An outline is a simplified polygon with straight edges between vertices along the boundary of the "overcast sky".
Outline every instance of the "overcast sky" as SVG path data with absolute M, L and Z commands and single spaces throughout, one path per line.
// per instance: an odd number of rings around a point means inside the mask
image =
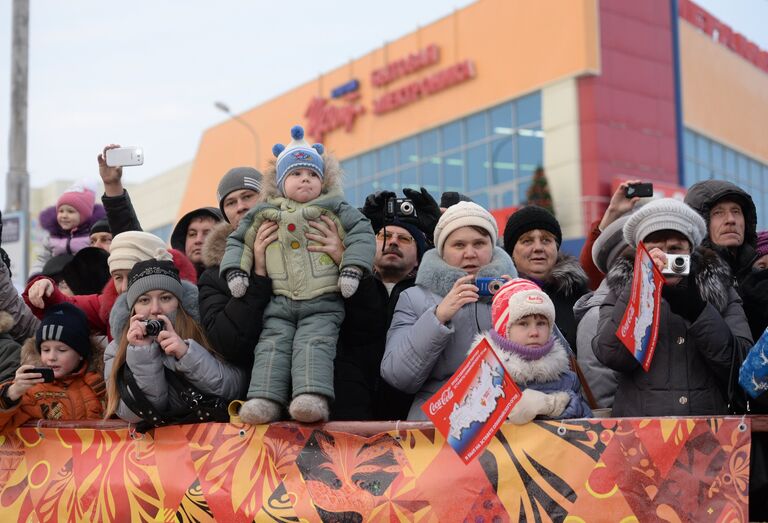
M 219 99 L 237 113 L 242 112 L 408 33 L 472 2 L 468 0 L 389 0 L 385 2 L 330 0 L 322 3 L 299 0 L 293 2 L 172 0 L 161 1 L 135 0 L 124 3 L 89 0 L 31 0 L 28 163 L 33 188 L 57 179 L 98 179 L 95 157 L 104 143 L 139 144 L 145 148 L 145 165 L 130 169 L 131 179 L 141 180 L 193 159 L 203 130 L 228 118 L 212 106 Z M 702 0 L 698 3 L 767 50 L 768 36 L 764 23 L 768 18 L 768 0 Z M 5 208 L 5 180 L 8 169 L 8 139 L 12 1 L 0 1 L 0 71 L 4 71 L 0 88 L 0 207 Z

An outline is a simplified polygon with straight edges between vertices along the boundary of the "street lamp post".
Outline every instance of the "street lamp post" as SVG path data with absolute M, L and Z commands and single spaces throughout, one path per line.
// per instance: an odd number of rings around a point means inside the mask
M 255 129 L 246 121 L 236 114 L 232 113 L 228 105 L 220 101 L 216 101 L 214 105 L 216 108 L 225 113 L 233 120 L 237 122 L 246 128 L 252 136 L 253 138 L 255 150 L 255 167 L 258 171 L 260 167 L 260 142 L 259 137 Z

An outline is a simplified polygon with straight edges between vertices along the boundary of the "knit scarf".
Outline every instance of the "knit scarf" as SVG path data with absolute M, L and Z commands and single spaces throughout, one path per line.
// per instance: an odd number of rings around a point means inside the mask
M 527 361 L 537 360 L 548 354 L 554 346 L 555 338 L 553 334 L 547 342 L 540 346 L 528 346 L 516 343 L 497 333 L 495 329 L 490 329 L 489 332 L 491 338 L 501 350 L 512 353 Z

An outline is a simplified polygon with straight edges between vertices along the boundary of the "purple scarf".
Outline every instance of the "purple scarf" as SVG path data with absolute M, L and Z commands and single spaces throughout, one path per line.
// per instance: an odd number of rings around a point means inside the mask
M 501 350 L 518 355 L 521 358 L 528 361 L 537 360 L 548 354 L 551 350 L 554 344 L 555 338 L 553 334 L 546 343 L 540 346 L 528 346 L 516 343 L 504 337 L 495 331 L 495 329 L 490 329 L 489 332 L 491 338 Z

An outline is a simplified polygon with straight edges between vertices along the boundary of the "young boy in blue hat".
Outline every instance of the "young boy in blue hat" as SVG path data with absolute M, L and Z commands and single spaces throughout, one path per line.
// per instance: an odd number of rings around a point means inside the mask
M 292 141 L 287 145 L 277 144 L 272 148 L 277 160 L 265 174 L 260 202 L 242 218 L 236 231 L 229 236 L 225 255 L 220 267 L 234 297 L 244 296 L 250 271 L 271 277 L 274 294 L 264 314 L 264 328 L 254 354 L 255 358 L 247 400 L 239 414 L 243 421 L 254 424 L 267 423 L 279 419 L 283 406 L 287 405 L 291 418 L 303 422 L 326 421 L 329 414 L 328 402 L 333 399 L 333 365 L 339 329 L 344 317 L 344 299 L 354 294 L 365 271 L 370 272 L 375 253 L 375 238 L 368 219 L 356 209 L 344 201 L 340 185 L 340 168 L 334 156 L 323 156 L 324 149 L 321 144 L 308 145 L 301 126 L 291 128 Z M 321 219 L 322 215 L 333 221 L 344 246 L 344 253 L 338 265 L 328 254 L 310 249 L 315 244 L 305 236 L 313 231 L 309 222 Z

